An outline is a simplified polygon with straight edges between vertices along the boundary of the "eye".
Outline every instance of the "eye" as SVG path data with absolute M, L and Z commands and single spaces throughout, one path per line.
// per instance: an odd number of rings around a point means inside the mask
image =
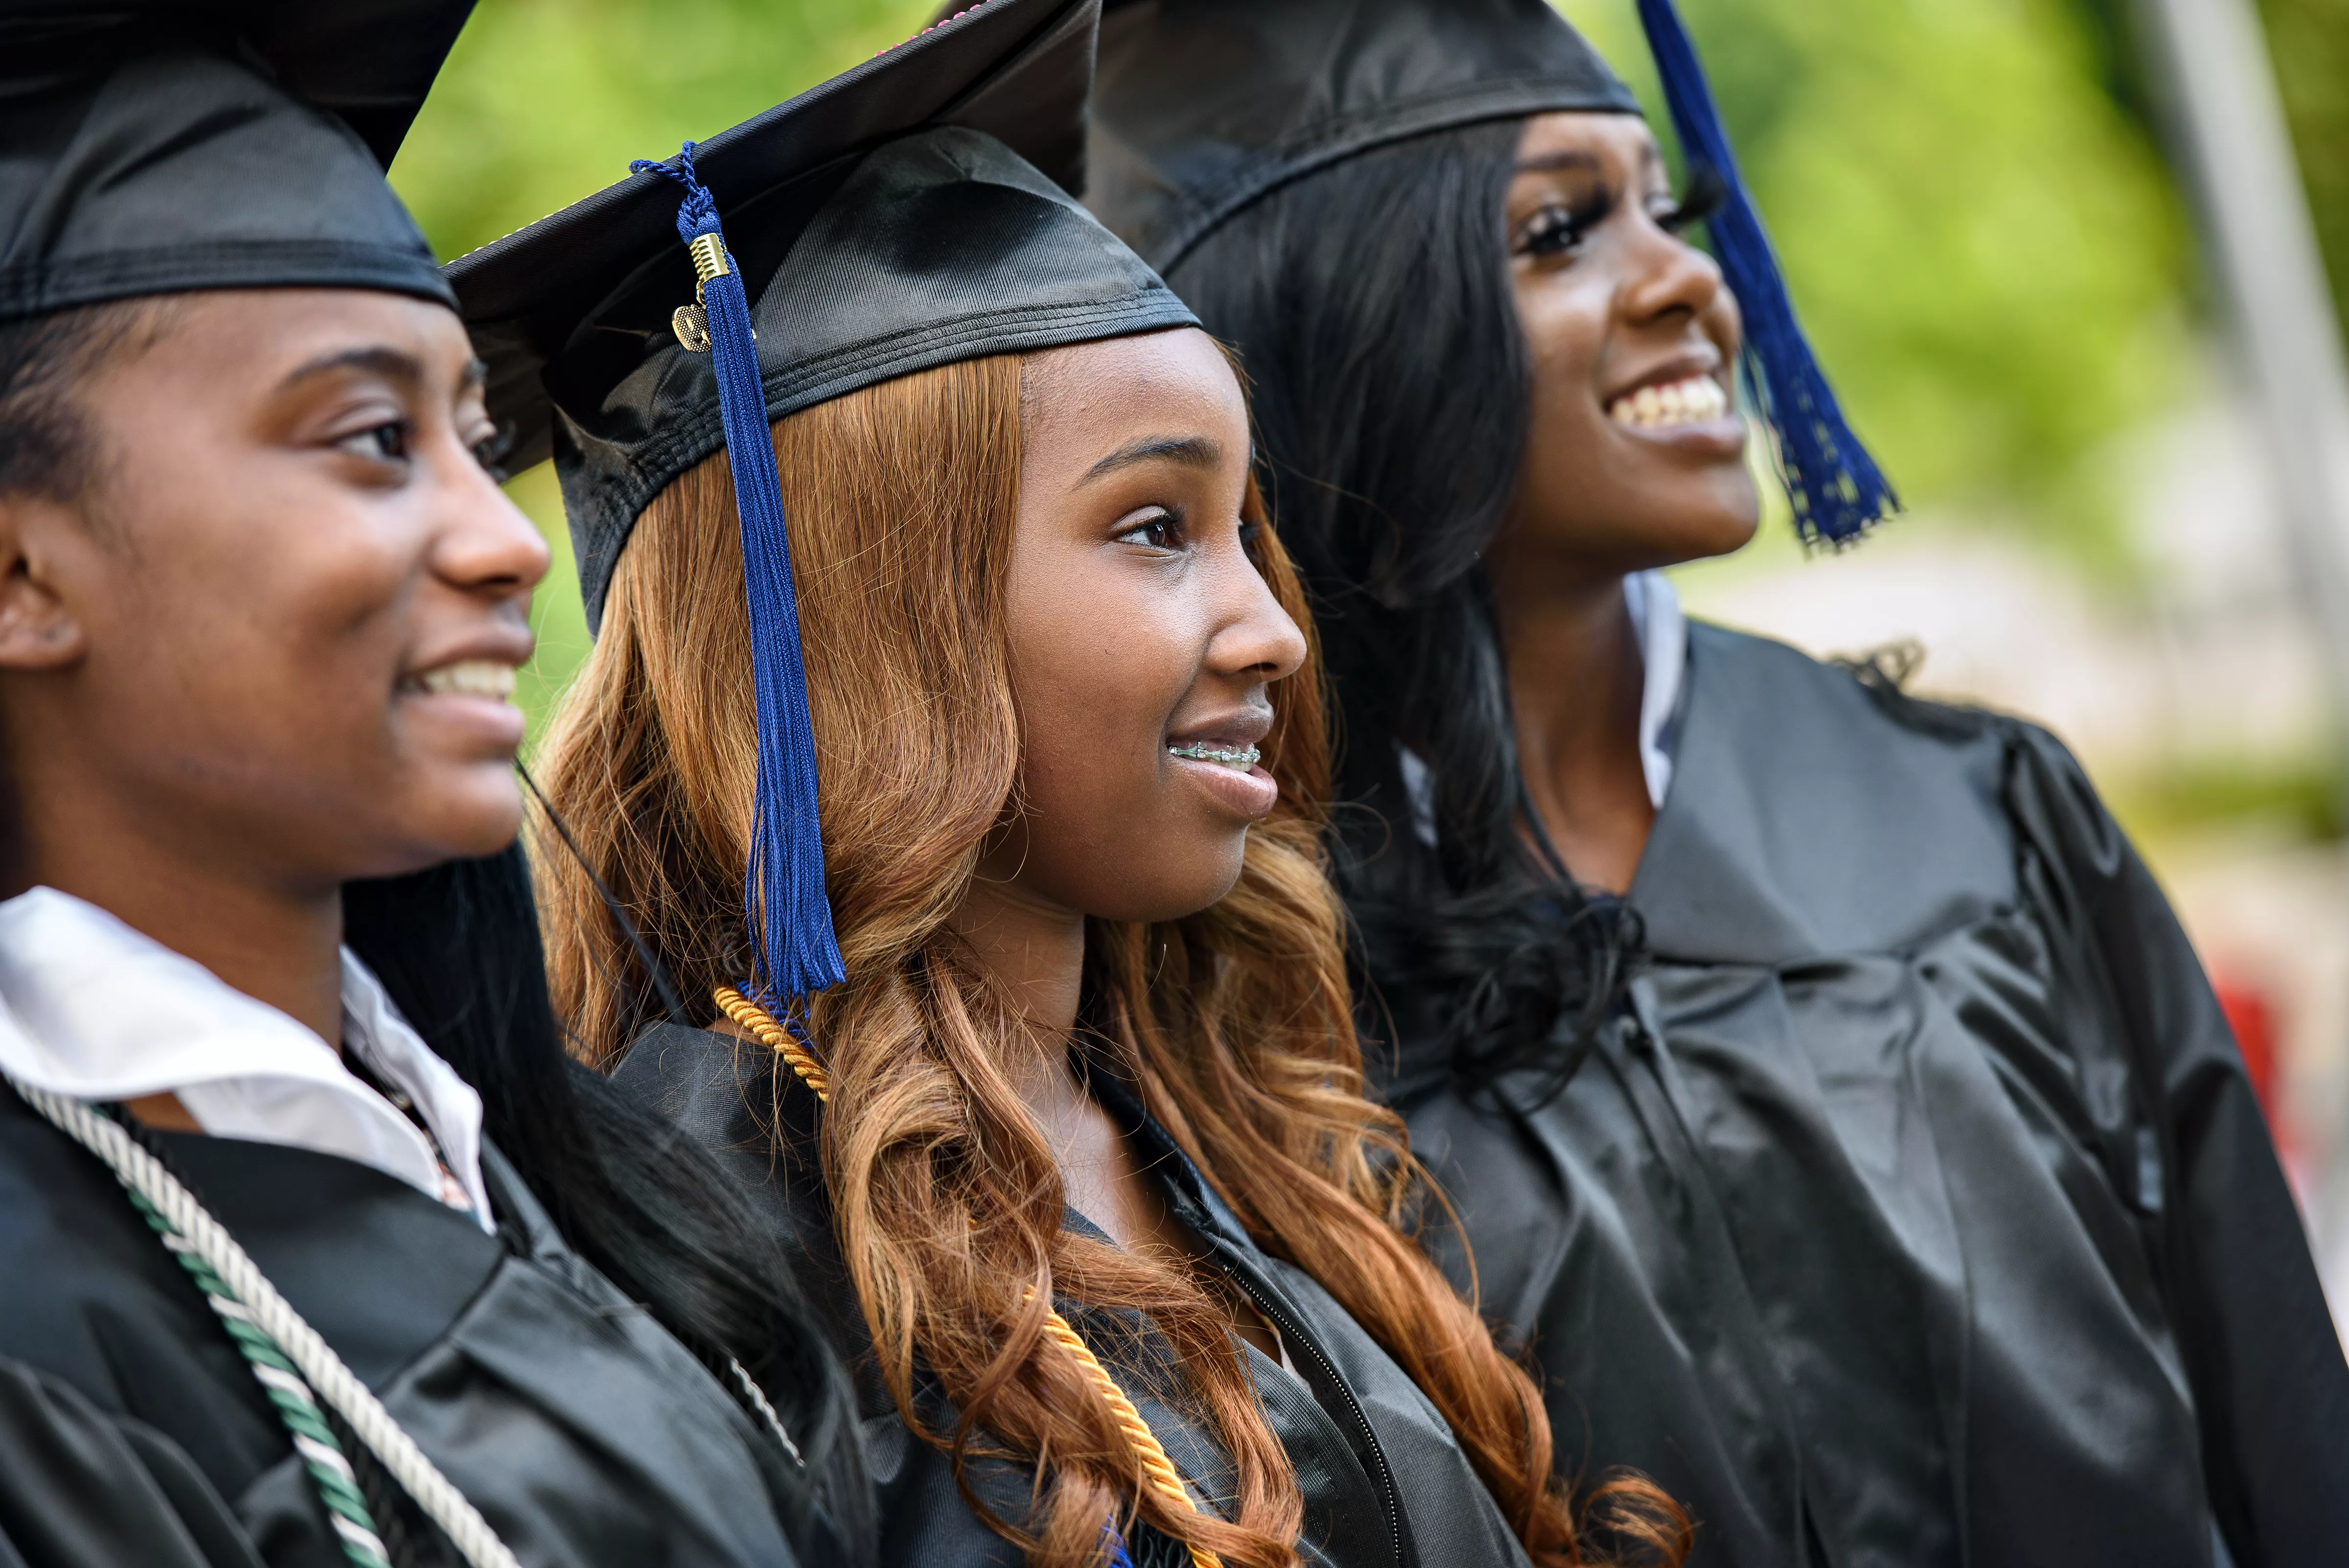
M 1178 549 L 1185 543 L 1180 514 L 1164 510 L 1158 510 L 1139 520 L 1128 524 L 1113 538 L 1113 542 L 1123 544 L 1131 543 L 1163 551 Z
M 1554 200 L 1546 202 L 1519 223 L 1512 243 L 1514 252 L 1537 257 L 1569 256 L 1580 248 L 1591 232 L 1613 212 L 1617 197 L 1612 190 L 1602 187 L 1590 191 L 1571 202 Z
M 1679 234 L 1718 213 L 1727 195 L 1727 184 L 1717 171 L 1708 167 L 1698 169 L 1692 176 L 1684 192 L 1676 199 L 1662 197 L 1650 206 L 1651 217 L 1661 227 L 1671 234 Z
M 1539 209 L 1520 225 L 1516 248 L 1522 254 L 1537 256 L 1568 254 L 1579 248 L 1584 237 L 1583 227 L 1571 211 L 1561 205 L 1551 204 Z
M 368 427 L 338 439 L 334 445 L 353 455 L 384 462 L 404 462 L 409 455 L 413 432 L 412 425 L 406 420 L 395 420 Z
M 494 482 L 502 484 L 511 477 L 503 462 L 512 452 L 515 444 L 514 434 L 511 427 L 499 429 L 473 443 L 471 450 L 476 460 Z

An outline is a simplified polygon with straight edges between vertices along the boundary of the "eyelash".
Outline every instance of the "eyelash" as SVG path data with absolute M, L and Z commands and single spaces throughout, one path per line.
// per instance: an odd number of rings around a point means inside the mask
M 1521 229 L 1520 252 L 1537 256 L 1571 254 L 1586 236 L 1615 210 L 1617 199 L 1612 189 L 1603 189 L 1573 208 L 1551 203 L 1529 217 Z M 1683 195 L 1651 213 L 1654 222 L 1668 233 L 1680 234 L 1717 213 L 1727 192 L 1721 176 L 1710 169 L 1701 169 L 1692 176 Z
M 374 439 L 377 450 L 366 454 L 374 461 L 397 463 L 409 460 L 414 434 L 413 422 L 404 420 L 383 421 L 338 439 L 336 445 L 347 447 L 354 442 Z M 503 427 L 473 444 L 470 450 L 485 472 L 502 485 L 511 477 L 502 464 L 515 444 L 512 429 Z
M 1155 529 L 1162 529 L 1173 536 L 1166 543 L 1143 541 L 1146 547 L 1165 550 L 1180 548 L 1183 543 L 1183 518 L 1179 513 L 1169 510 L 1162 510 L 1146 519 L 1123 530 L 1115 538 L 1115 542 L 1123 543 L 1132 539 L 1133 535 Z
M 512 476 L 504 466 L 504 460 L 511 455 L 516 442 L 515 433 L 511 426 L 501 426 L 492 435 L 474 444 L 471 450 L 477 461 L 495 483 L 504 484 Z

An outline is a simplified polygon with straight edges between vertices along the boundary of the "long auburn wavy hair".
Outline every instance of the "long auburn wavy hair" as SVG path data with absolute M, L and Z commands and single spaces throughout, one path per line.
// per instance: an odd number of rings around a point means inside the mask
M 1004 1069 L 1014 1054 L 1042 1049 L 947 919 L 974 879 L 983 844 L 1018 802 L 1022 747 L 1005 629 L 1021 452 L 1021 359 L 1007 355 L 958 363 L 886 382 L 791 416 L 773 427 L 799 592 L 831 900 L 848 978 L 813 1000 L 807 1023 L 832 1079 L 819 1150 L 836 1226 L 884 1378 L 912 1430 L 954 1456 L 1046 1457 L 1030 1517 L 1009 1521 L 963 1492 L 993 1529 L 1049 1568 L 1099 1563 L 1103 1519 L 1136 1517 L 1239 1568 L 1279 1568 L 1295 1561 L 1302 1498 L 1218 1306 L 1180 1259 L 1110 1248 L 1064 1231 L 1062 1187 L 1051 1152 Z M 1264 1248 L 1309 1271 L 1410 1375 L 1444 1415 L 1537 1563 L 1590 1562 L 1551 1469 L 1551 1437 L 1537 1390 L 1407 1233 L 1423 1179 L 1398 1116 L 1365 1099 L 1347 983 L 1341 909 L 1320 847 L 1329 768 L 1320 692 L 1310 672 L 1272 689 L 1276 723 L 1264 746 L 1281 805 L 1249 835 L 1238 885 L 1215 906 L 1164 926 L 1091 923 L 1084 1023 Z M 730 474 L 721 452 L 682 475 L 647 508 L 614 576 L 596 647 L 549 736 L 540 773 L 549 803 L 688 999 L 742 981 L 751 958 L 741 903 L 754 776 L 750 639 Z M 1191 1403 L 1235 1463 L 1231 1519 L 1185 1511 L 1145 1484 L 1138 1454 L 1043 1323 L 1055 1293 L 1100 1309 L 1144 1313 L 1183 1355 Z M 539 869 L 554 995 L 585 1048 L 606 1064 L 659 1012 L 651 982 L 582 865 L 546 857 Z M 1650 1483 L 1627 1477 L 1599 1489 L 1583 1527 L 1669 1562 L 1686 1552 L 1686 1521 Z M 1296 575 L 1268 528 L 1256 559 L 1277 597 L 1302 627 L 1311 624 Z M 952 1401 L 958 1420 L 934 1430 L 916 1409 L 917 1365 Z

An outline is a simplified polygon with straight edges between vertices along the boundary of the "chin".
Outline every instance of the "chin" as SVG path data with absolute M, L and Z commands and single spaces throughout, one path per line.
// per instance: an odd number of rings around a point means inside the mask
M 522 800 L 509 763 L 488 776 L 464 780 L 461 785 L 434 792 L 434 797 L 405 815 L 413 826 L 409 837 L 427 855 L 426 864 L 491 857 L 509 848 L 519 834 L 523 820 Z
M 1166 868 L 1162 876 L 1129 875 L 1121 877 L 1113 892 L 1086 911 L 1094 918 L 1124 923 L 1156 924 L 1174 921 L 1200 912 L 1225 898 L 1237 884 L 1243 865 L 1243 847 L 1237 846 L 1223 856 L 1210 851 Z M 1130 866 L 1123 868 L 1131 874 L 1141 869 Z M 1213 867 L 1202 876 L 1202 864 Z

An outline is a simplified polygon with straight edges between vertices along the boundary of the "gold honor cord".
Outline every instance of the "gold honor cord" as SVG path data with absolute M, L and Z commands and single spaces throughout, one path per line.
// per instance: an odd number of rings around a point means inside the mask
M 1158 1438 L 1077 1332 L 1058 1311 L 1048 1309 L 1045 1334 L 1071 1355 L 1139 1456 L 1146 1477 L 1153 1488 L 1194 1513 L 1200 1511 Z M 823 1101 L 829 1104 L 829 1075 L 790 1031 L 733 987 L 719 987 L 713 999 L 730 1019 L 776 1053 Z M 1222 1568 L 1221 1558 L 1199 1546 L 1186 1543 L 1194 1568 Z

